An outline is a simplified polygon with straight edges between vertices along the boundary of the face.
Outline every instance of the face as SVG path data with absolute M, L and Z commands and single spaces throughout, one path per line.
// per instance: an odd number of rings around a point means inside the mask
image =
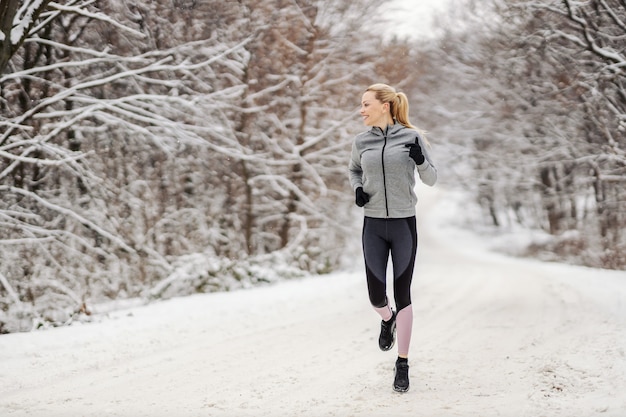
M 366 126 L 378 126 L 382 128 L 386 127 L 390 119 L 389 108 L 389 103 L 381 103 L 375 96 L 375 92 L 368 91 L 363 94 L 360 111 L 363 121 Z

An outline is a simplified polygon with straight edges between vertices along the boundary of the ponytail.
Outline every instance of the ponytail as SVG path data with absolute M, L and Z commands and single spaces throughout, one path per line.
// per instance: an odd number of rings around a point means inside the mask
M 394 120 L 408 128 L 419 130 L 410 123 L 409 116 L 409 105 L 407 96 L 403 92 L 395 93 L 395 97 L 391 104 L 391 113 Z

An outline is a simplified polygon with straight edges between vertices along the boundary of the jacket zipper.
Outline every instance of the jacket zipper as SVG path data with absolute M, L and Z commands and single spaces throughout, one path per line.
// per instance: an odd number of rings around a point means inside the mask
M 381 157 L 382 169 L 383 183 L 384 193 L 386 212 L 386 216 L 388 219 L 389 215 L 388 201 L 387 194 L 386 179 L 384 155 L 387 143 L 387 132 L 385 131 L 383 132 L 384 138 L 384 144 L 382 150 Z

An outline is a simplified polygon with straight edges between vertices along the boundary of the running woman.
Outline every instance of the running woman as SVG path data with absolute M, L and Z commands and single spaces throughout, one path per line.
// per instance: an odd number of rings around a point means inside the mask
M 425 148 L 426 140 L 409 120 L 409 103 L 406 95 L 385 84 L 375 84 L 367 88 L 362 97 L 360 113 L 366 126 L 372 127 L 354 138 L 349 169 L 350 182 L 355 194 L 356 205 L 364 208 L 364 217 L 362 241 L 369 298 L 373 307 L 382 319 L 378 347 L 385 352 L 394 346 L 397 328 L 398 348 L 393 388 L 396 392 L 406 392 L 409 388 L 409 371 L 408 358 L 413 318 L 411 299 L 411 285 L 417 248 L 415 176 L 416 168 L 421 182 L 433 187 L 437 179 L 437 172 Z M 391 254 L 393 269 L 393 284 L 395 311 L 390 305 L 387 296 L 386 273 L 389 254 Z

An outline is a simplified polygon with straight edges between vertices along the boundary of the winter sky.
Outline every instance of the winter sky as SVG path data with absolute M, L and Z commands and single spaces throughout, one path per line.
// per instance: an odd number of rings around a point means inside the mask
M 394 23 L 391 25 L 393 33 L 402 37 L 407 36 L 417 39 L 421 37 L 428 37 L 432 36 L 436 28 L 434 22 L 434 15 L 446 11 L 451 5 L 454 0 L 392 0 L 387 8 L 387 17 Z

